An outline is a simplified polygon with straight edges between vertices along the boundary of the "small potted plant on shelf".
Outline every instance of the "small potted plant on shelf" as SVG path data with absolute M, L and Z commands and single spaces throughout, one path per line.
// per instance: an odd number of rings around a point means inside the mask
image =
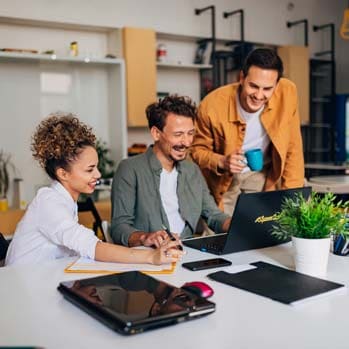
M 336 201 L 336 196 L 332 193 L 321 194 L 313 192 L 307 200 L 300 193 L 291 198 L 286 198 L 283 203 L 277 219 L 273 228 L 272 234 L 281 239 L 292 238 L 294 249 L 294 254 L 296 271 L 315 276 L 325 276 L 327 271 L 328 257 L 330 250 L 331 237 L 342 235 L 345 239 L 349 238 L 349 232 L 347 228 L 348 219 L 347 218 L 348 202 Z
M 9 166 L 13 166 L 10 160 L 11 159 L 11 155 L 7 154 L 2 150 L 0 152 L 0 211 L 6 211 L 8 208 L 8 202 L 7 195 L 9 187 Z

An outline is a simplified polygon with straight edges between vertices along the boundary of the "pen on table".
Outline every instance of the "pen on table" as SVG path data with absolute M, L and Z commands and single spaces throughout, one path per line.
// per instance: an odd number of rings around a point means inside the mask
M 347 239 L 342 249 L 341 253 L 342 255 L 346 255 L 349 251 L 348 245 L 349 243 L 349 239 Z
M 339 235 L 335 241 L 334 244 L 334 252 L 337 253 L 341 254 L 341 250 L 343 246 L 344 241 L 344 237 L 343 239 L 342 235 Z
M 166 232 L 169 237 L 171 241 L 175 241 L 176 239 L 173 235 L 169 230 L 168 228 L 163 225 L 162 224 L 162 229 Z M 177 245 L 177 247 L 179 250 L 183 250 L 183 246 L 181 245 Z

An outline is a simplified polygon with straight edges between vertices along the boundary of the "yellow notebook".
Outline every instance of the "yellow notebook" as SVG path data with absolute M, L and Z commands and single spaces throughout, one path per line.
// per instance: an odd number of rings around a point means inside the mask
M 137 264 L 121 263 L 101 262 L 93 260 L 88 258 L 81 257 L 75 261 L 67 266 L 64 270 L 64 272 L 69 273 L 84 273 L 103 274 L 107 274 L 118 273 L 137 270 L 143 272 L 147 274 L 169 274 L 173 273 L 175 269 L 176 263 L 172 263 L 160 265 L 160 266 L 148 264 Z

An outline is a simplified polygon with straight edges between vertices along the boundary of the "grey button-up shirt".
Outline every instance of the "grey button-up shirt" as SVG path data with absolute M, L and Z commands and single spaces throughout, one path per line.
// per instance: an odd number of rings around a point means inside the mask
M 114 176 L 112 188 L 112 212 L 111 235 L 115 243 L 121 243 L 127 246 L 130 235 L 136 231 L 150 232 L 160 230 L 164 226 L 168 227 L 169 223 L 160 196 L 160 177 L 162 166 L 150 146 L 145 153 L 124 160 L 120 163 Z M 204 219 L 212 230 L 218 233 L 222 232 L 222 224 L 229 216 L 223 213 L 217 206 L 209 192 L 207 185 L 198 166 L 190 161 L 184 160 L 177 163 L 178 179 L 177 191 L 180 213 L 185 222 L 185 227 L 181 235 L 182 239 L 189 237 L 195 232 L 200 216 Z

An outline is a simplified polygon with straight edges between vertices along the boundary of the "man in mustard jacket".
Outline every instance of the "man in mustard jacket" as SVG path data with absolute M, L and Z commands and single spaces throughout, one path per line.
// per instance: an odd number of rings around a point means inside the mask
M 199 117 L 197 121 L 196 134 L 192 149 L 192 157 L 201 169 L 207 181 L 209 187 L 217 203 L 227 213 L 232 214 L 238 195 L 242 192 L 264 191 L 280 188 L 302 187 L 304 183 L 304 164 L 296 86 L 290 81 L 281 77 L 283 72 L 283 65 L 281 60 L 274 50 L 262 48 L 252 51 L 248 56 L 240 73 L 239 82 L 224 86 L 217 89 L 204 98 L 199 107 Z M 245 152 L 259 147 L 263 152 L 264 164 L 263 171 L 253 172 L 246 165 Z

